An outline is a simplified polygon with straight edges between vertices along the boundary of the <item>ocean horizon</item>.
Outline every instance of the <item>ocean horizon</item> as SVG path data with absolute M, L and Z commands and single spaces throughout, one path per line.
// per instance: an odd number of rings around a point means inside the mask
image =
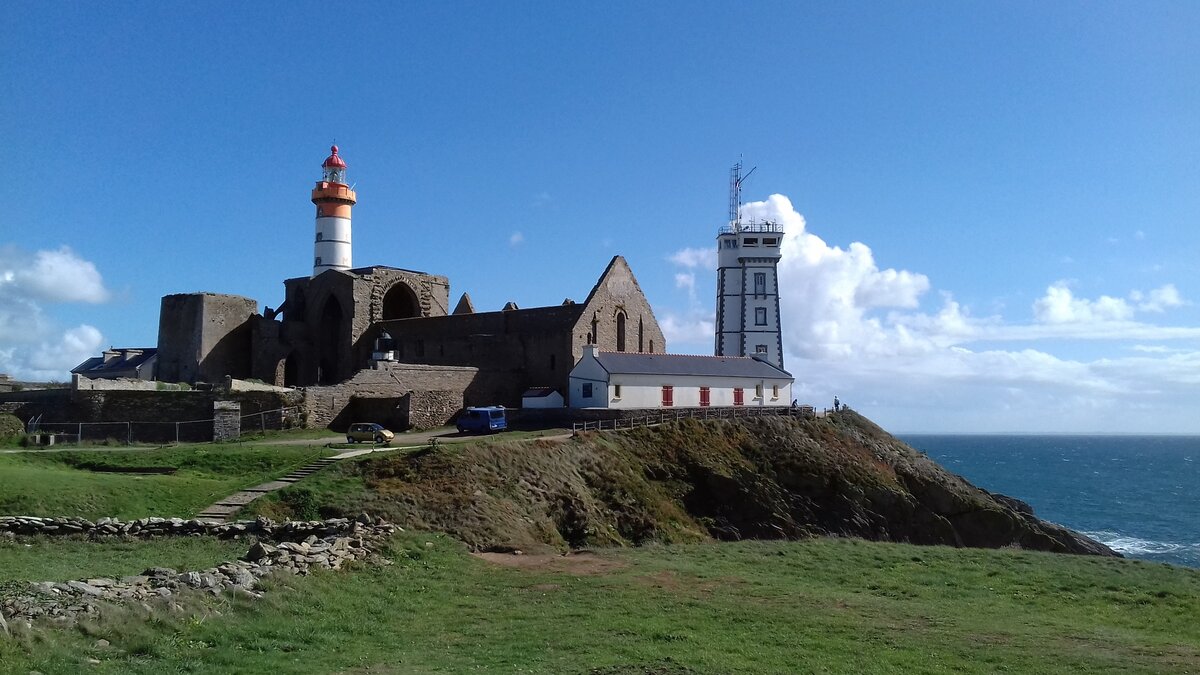
M 1200 504 L 1194 496 L 1196 485 L 1200 484 L 1200 436 L 1164 434 L 1031 434 L 974 433 L 970 434 L 896 434 L 899 438 L 978 487 L 1029 502 L 1037 516 L 1088 535 L 1128 557 L 1200 569 Z

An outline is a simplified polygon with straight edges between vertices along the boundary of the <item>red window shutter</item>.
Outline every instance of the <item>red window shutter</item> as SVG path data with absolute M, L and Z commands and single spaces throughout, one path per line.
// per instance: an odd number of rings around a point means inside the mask
M 700 406 L 705 407 L 710 405 L 710 387 L 700 387 Z
M 744 404 L 744 390 L 741 388 L 734 388 L 734 406 L 740 406 Z
M 669 385 L 664 385 L 662 388 L 662 407 L 673 407 L 673 386 Z

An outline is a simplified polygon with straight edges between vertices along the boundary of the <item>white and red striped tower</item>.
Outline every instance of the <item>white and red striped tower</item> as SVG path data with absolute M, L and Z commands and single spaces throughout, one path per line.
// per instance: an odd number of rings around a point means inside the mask
M 316 232 L 315 236 L 313 278 L 329 269 L 348 270 L 352 267 L 351 222 L 351 210 L 356 201 L 356 193 L 345 183 L 347 164 L 338 156 L 338 148 L 335 144 L 331 149 L 331 155 L 323 162 L 323 176 L 312 192 L 312 201 L 316 206 Z

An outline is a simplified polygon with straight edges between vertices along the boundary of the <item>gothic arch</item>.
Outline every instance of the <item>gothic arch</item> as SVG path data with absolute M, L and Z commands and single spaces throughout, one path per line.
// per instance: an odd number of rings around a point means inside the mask
M 623 310 L 619 309 L 616 314 L 616 351 L 621 352 L 626 351 L 626 314 Z
M 385 293 L 382 304 L 382 320 L 412 318 L 421 316 L 421 308 L 416 294 L 405 282 L 397 282 Z
M 340 303 L 335 295 L 330 295 L 325 302 L 322 309 L 318 333 L 319 337 L 318 384 L 331 384 L 340 381 L 339 371 L 342 360 L 342 355 L 347 345 L 342 345 L 342 326 L 344 314 Z

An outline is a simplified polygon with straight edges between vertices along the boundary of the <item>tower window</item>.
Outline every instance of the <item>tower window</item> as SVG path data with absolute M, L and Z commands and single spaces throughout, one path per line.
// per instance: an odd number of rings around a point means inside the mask
M 779 241 L 775 238 L 763 238 L 763 246 L 777 246 Z
M 758 238 L 757 237 L 753 238 L 745 238 L 743 242 L 743 246 L 750 247 L 754 247 L 758 246 Z
M 755 352 L 757 354 L 767 354 L 768 352 L 767 345 L 763 344 L 758 344 L 760 345 L 756 345 Z
M 762 326 L 767 325 L 767 309 L 763 307 L 755 308 L 755 325 Z
M 766 274 L 763 272 L 756 272 L 754 275 L 754 293 L 757 295 L 766 295 Z
M 316 257 L 315 260 L 314 266 L 321 266 L 322 264 L 322 258 L 320 257 Z
M 323 232 L 317 232 L 316 235 L 316 241 L 318 241 L 318 242 L 323 240 Z
M 618 352 L 624 352 L 625 350 L 626 316 L 624 312 L 619 312 L 616 317 L 617 329 L 616 327 L 617 337 L 617 343 L 616 347 Z

